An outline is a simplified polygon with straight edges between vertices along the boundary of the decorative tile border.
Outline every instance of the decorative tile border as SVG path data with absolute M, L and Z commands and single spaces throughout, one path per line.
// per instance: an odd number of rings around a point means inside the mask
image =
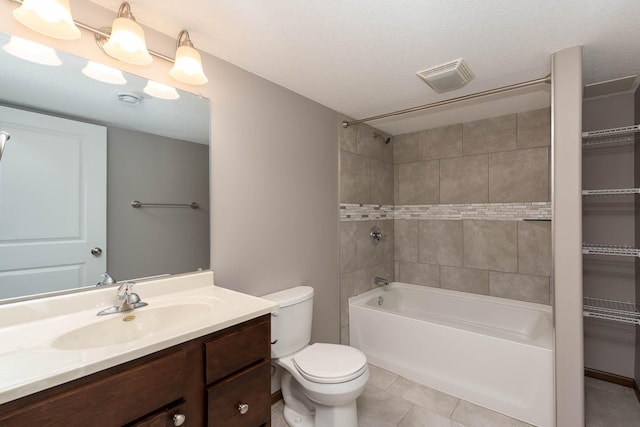
M 391 220 L 395 218 L 393 216 L 394 212 L 394 205 L 355 204 L 340 204 L 340 221 L 347 221 L 370 220 L 376 219 Z
M 520 202 L 516 203 L 441 204 L 437 205 L 401 205 L 397 206 L 389 205 L 340 204 L 340 221 L 347 221 L 379 219 L 430 219 L 453 220 L 471 219 L 484 220 L 522 220 L 526 219 L 541 220 L 551 220 L 551 202 Z

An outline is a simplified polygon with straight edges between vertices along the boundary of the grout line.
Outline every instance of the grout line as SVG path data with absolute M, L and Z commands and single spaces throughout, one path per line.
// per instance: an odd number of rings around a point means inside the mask
M 412 403 L 410 407 L 409 407 L 407 411 L 402 417 L 396 425 L 396 427 L 398 427 L 404 420 L 410 412 L 414 409 L 416 405 Z M 410 401 L 409 403 L 411 403 Z
M 463 399 L 458 398 L 456 404 L 447 418 L 448 418 L 453 421 L 452 417 L 459 405 L 462 400 Z

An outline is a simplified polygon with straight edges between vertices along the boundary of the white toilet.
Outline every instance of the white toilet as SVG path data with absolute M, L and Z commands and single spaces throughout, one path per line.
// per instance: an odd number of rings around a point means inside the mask
M 280 383 L 285 405 L 284 414 L 286 422 L 292 427 L 358 427 L 357 419 L 356 398 L 362 393 L 369 377 L 366 355 L 356 348 L 343 345 L 316 343 L 309 346 L 311 331 L 314 289 L 308 286 L 299 286 L 261 297 L 279 304 L 279 311 L 272 314 L 272 357 L 277 364 L 285 369 Z

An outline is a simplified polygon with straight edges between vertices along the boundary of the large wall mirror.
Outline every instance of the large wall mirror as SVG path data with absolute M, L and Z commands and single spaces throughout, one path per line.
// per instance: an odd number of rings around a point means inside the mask
M 0 32 L 0 131 L 6 132 L 0 162 L 0 302 L 14 301 L 23 297 L 79 288 L 92 289 L 101 279 L 101 273 L 107 272 L 118 281 L 189 272 L 209 268 L 209 101 L 196 95 L 164 87 L 152 88 L 147 79 L 127 73 L 116 74 L 117 84 L 104 82 L 112 74 L 89 75 L 87 59 L 56 51 L 58 65 L 42 65 L 10 54 L 16 39 Z M 135 200 L 143 203 L 138 208 L 131 205 Z

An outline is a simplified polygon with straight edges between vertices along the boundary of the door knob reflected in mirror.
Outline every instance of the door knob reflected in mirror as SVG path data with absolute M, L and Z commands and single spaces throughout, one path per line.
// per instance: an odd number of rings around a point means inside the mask
M 90 250 L 92 251 L 90 251 L 93 256 L 98 257 L 102 254 L 102 249 L 98 247 L 95 247 Z

